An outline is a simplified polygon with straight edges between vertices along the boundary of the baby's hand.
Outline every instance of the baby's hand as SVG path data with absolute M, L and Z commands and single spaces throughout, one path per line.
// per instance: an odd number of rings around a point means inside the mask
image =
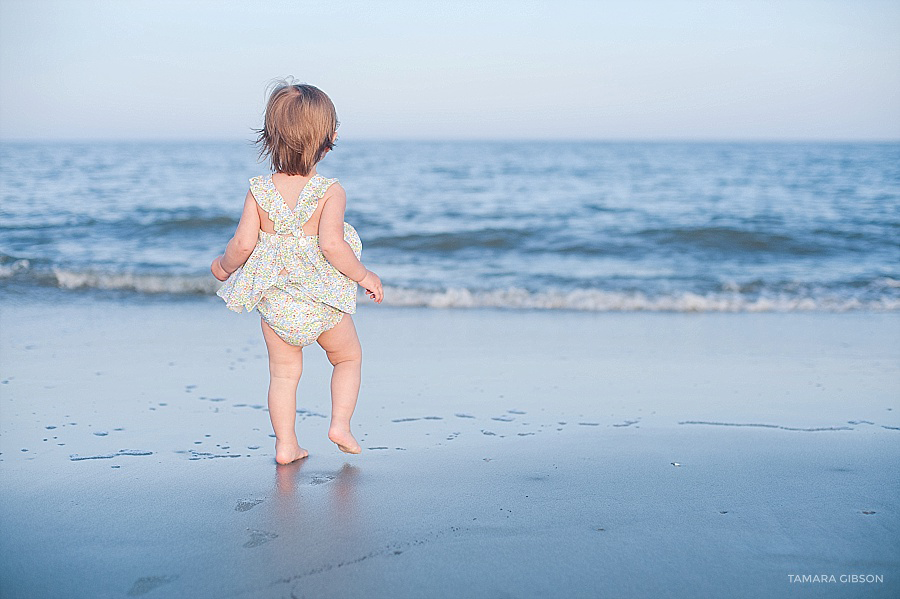
M 384 295 L 381 280 L 373 271 L 367 271 L 365 276 L 359 283 L 366 291 L 366 295 L 372 299 L 377 303 L 381 303 Z
M 211 264 L 210 269 L 213 275 L 217 280 L 222 281 L 227 280 L 230 275 L 225 271 L 221 265 L 221 260 L 223 256 L 220 255 L 215 258 Z

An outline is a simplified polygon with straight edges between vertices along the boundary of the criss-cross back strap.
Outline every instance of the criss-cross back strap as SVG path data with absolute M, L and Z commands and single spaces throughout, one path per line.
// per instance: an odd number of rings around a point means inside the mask
M 329 178 L 316 174 L 307 183 L 301 193 L 294 212 L 301 226 L 307 222 L 317 208 L 319 200 L 324 196 L 328 188 L 339 180 L 335 178 Z
M 293 211 L 289 208 L 284 199 L 277 190 L 270 176 L 258 176 L 250 179 L 250 189 L 257 203 L 268 215 L 273 222 L 276 233 L 303 236 L 302 228 L 315 210 L 319 201 L 331 185 L 335 183 L 338 179 L 328 179 L 316 173 L 307 183 L 302 190 L 296 206 Z

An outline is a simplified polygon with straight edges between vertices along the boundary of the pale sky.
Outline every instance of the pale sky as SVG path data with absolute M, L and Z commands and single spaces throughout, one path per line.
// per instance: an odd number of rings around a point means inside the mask
M 900 140 L 900 2 L 893 0 L 743 0 L 501 1 L 333 1 L 0 0 L 0 139 L 249 139 L 261 123 L 266 83 L 287 74 L 329 93 L 337 107 L 344 139 Z

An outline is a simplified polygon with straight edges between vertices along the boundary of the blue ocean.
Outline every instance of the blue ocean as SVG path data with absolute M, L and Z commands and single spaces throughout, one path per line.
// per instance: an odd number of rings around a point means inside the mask
M 317 168 L 323 175 L 340 179 L 348 194 L 347 219 L 363 237 L 363 261 L 381 276 L 386 288 L 385 304 L 434 307 L 619 311 L 900 311 L 900 143 L 403 142 L 341 141 Z M 0 147 L 0 295 L 113 294 L 123 297 L 210 297 L 220 285 L 207 271 L 211 259 L 221 252 L 236 227 L 250 177 L 268 172 L 250 142 L 151 142 L 3 143 Z

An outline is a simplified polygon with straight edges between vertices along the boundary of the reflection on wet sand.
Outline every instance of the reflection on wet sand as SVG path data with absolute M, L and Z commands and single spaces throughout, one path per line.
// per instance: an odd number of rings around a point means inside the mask
M 279 571 L 294 571 L 320 562 L 324 556 L 341 555 L 341 549 L 348 540 L 358 538 L 361 533 L 357 517 L 357 504 L 360 468 L 347 463 L 332 471 L 316 471 L 308 458 L 285 465 L 276 465 L 275 488 L 273 495 L 272 524 L 269 530 L 279 537 L 278 542 L 282 544 L 274 553 L 273 558 L 279 563 Z M 312 555 L 308 550 L 311 546 L 317 549 Z
M 357 493 L 360 475 L 360 468 L 345 462 L 331 483 L 328 495 L 329 499 L 329 511 L 330 519 L 335 527 L 343 527 L 349 534 L 355 532 L 357 528 Z

